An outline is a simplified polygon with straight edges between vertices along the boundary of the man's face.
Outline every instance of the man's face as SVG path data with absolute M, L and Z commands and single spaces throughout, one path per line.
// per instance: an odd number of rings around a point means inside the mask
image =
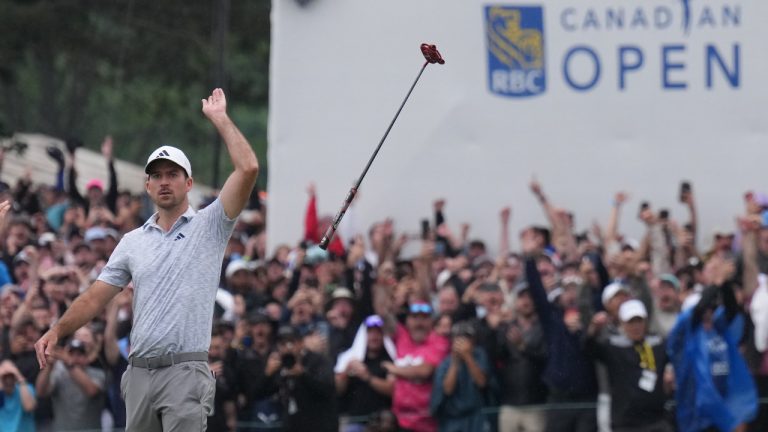
M 459 299 L 455 289 L 451 288 L 445 288 L 441 289 L 438 295 L 438 304 L 439 312 L 443 314 L 449 314 L 455 312 L 459 307 Z
M 383 333 L 381 327 L 371 327 L 367 329 L 367 347 L 368 351 L 379 352 L 383 349 Z
M 420 313 L 409 314 L 406 319 L 406 326 L 413 341 L 418 344 L 423 343 L 427 338 L 432 327 L 432 319 L 428 314 Z
M 514 282 L 515 281 L 522 276 L 523 272 L 521 263 L 519 259 L 515 258 L 509 258 L 507 262 L 502 271 L 502 276 L 505 280 Z
M 539 259 L 537 262 L 537 268 L 541 276 L 542 282 L 547 290 L 553 289 L 557 282 L 557 272 L 555 267 L 549 260 L 543 259 Z
M 250 278 L 249 271 L 245 269 L 237 271 L 229 277 L 227 281 L 230 288 L 236 292 L 243 293 L 249 291 L 250 285 Z
M 351 320 L 352 316 L 354 312 L 354 307 L 351 301 L 347 299 L 337 299 L 333 304 L 331 311 L 336 318 L 335 322 L 337 328 L 346 328 L 349 324 Z
M 8 238 L 7 242 L 10 244 L 14 244 L 18 247 L 28 244 L 30 240 L 30 232 L 29 228 L 25 225 L 21 224 L 16 224 L 11 226 L 8 232 L 7 238 Z
M 149 167 L 148 179 L 146 183 L 146 190 L 150 197 L 157 207 L 166 210 L 177 208 L 187 201 L 187 193 L 192 189 L 192 179 L 185 176 L 184 170 L 179 166 L 174 163 L 164 159 L 160 159 L 152 163 Z
M 225 351 L 225 347 L 223 338 L 218 335 L 216 336 L 212 336 L 208 354 L 209 361 L 218 361 L 223 359 Z
M 32 317 L 36 327 L 41 330 L 49 328 L 51 324 L 51 316 L 50 309 L 43 305 L 38 306 L 34 306 L 31 310 Z
M 569 284 L 565 286 L 564 285 L 562 294 L 558 298 L 559 303 L 563 309 L 572 309 L 578 307 L 578 285 L 573 284 Z
M 622 329 L 625 334 L 631 341 L 635 342 L 639 342 L 645 339 L 646 331 L 647 324 L 645 319 L 638 317 L 634 317 L 628 321 L 621 323 Z
M 63 275 L 54 275 L 47 280 L 44 285 L 44 291 L 48 296 L 50 300 L 60 303 L 66 301 L 67 295 L 65 283 L 66 283 L 67 276 Z
M 480 296 L 479 301 L 480 305 L 484 307 L 489 313 L 494 313 L 499 312 L 504 302 L 503 293 L 499 290 L 490 291 L 482 292 Z
M 727 252 L 732 250 L 733 240 L 733 235 L 726 235 L 718 234 L 715 239 L 716 249 L 722 252 Z
M 311 304 L 308 300 L 304 300 L 297 303 L 292 311 L 292 320 L 295 324 L 308 322 L 311 320 L 313 313 L 313 309 Z
M 659 286 L 658 299 L 659 306 L 661 310 L 668 312 L 675 311 L 679 307 L 678 300 L 678 294 L 674 286 L 669 283 L 665 282 L 661 282 Z
M 5 373 L 2 377 L 2 386 L 4 391 L 9 394 L 15 390 L 16 380 L 15 376 L 9 373 Z
M 87 194 L 89 202 L 93 203 L 97 202 L 101 202 L 101 201 L 104 196 L 104 194 L 102 190 L 98 187 L 92 187 L 88 189 Z
M 521 316 L 526 318 L 531 317 L 534 313 L 534 306 L 529 292 L 527 290 L 519 293 L 516 299 L 515 304 L 515 309 L 517 313 Z
M 75 264 L 79 267 L 92 267 L 95 263 L 96 259 L 94 254 L 90 248 L 85 246 L 79 246 L 76 250 L 74 254 L 74 258 Z
M 20 261 L 15 264 L 13 271 L 14 275 L 17 281 L 23 281 L 28 279 L 29 275 L 29 269 L 30 267 L 28 263 L 24 261 Z
M 259 324 L 252 325 L 250 329 L 250 334 L 252 338 L 253 342 L 253 346 L 257 348 L 262 348 L 268 346 L 270 338 L 272 331 L 272 326 L 268 323 L 257 323 Z

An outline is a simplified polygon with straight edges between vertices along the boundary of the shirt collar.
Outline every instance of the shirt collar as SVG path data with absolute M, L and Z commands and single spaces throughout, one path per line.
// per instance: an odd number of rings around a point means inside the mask
M 174 224 L 175 227 L 177 223 L 178 225 L 179 220 L 183 220 L 185 222 L 189 222 L 197 213 L 190 204 L 185 212 L 179 218 Z M 160 229 L 156 222 L 159 214 L 159 212 L 156 212 L 143 224 L 142 229 L 146 230 L 151 227 L 154 227 Z

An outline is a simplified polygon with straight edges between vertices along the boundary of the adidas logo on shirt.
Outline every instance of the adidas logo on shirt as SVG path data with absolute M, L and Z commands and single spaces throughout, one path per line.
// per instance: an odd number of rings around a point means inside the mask
M 179 233 L 174 240 L 175 241 L 177 241 L 185 238 L 185 236 L 181 233 Z

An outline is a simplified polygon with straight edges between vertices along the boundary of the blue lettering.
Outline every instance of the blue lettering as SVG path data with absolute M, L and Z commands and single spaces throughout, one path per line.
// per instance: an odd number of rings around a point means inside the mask
M 626 86 L 626 78 L 627 72 L 638 70 L 643 66 L 643 52 L 638 46 L 622 46 L 619 50 L 619 89 L 624 90 Z M 633 57 L 631 62 L 628 57 Z
M 592 27 L 596 30 L 600 29 L 599 28 L 599 23 L 596 14 L 594 10 L 590 9 L 586 13 L 584 21 L 583 30 L 587 30 L 588 28 Z
M 711 8 L 705 6 L 702 10 L 702 12 L 699 18 L 698 27 L 703 27 L 707 26 L 713 28 L 716 26 L 716 21 L 712 12 Z
M 733 60 L 731 69 L 729 70 L 724 59 L 720 54 L 715 46 L 710 44 L 706 46 L 706 56 L 707 60 L 706 75 L 706 86 L 711 89 L 713 86 L 713 71 L 714 65 L 716 62 L 723 75 L 727 80 L 732 88 L 738 88 L 740 84 L 740 44 L 734 44 L 732 48 L 732 54 Z
M 561 17 L 561 25 L 565 30 L 570 31 L 577 31 L 577 26 L 568 18 L 572 18 L 576 12 L 575 8 L 567 8 L 562 11 Z
M 672 12 L 669 8 L 660 6 L 654 9 L 654 21 L 656 29 L 662 30 L 667 28 L 671 26 L 673 16 Z
M 563 66 L 563 74 L 567 84 L 577 91 L 586 91 L 592 89 L 599 80 L 601 71 L 601 67 L 599 58 L 596 52 L 587 46 L 575 46 L 568 51 L 564 59 Z M 577 83 L 571 76 L 569 65 L 572 58 L 579 53 L 584 53 L 591 59 L 593 66 L 592 77 L 585 83 Z
M 670 80 L 670 71 L 677 70 L 685 70 L 685 63 L 673 62 L 670 58 L 670 54 L 677 52 L 685 52 L 685 45 L 666 45 L 662 47 L 662 78 L 663 88 L 668 89 L 687 89 L 687 83 L 679 81 L 675 82 Z
M 736 5 L 732 6 L 725 5 L 723 8 L 723 21 L 722 25 L 725 27 L 731 25 L 734 27 L 739 27 L 741 20 L 741 10 L 740 5 Z
M 648 26 L 648 22 L 643 10 L 638 7 L 633 15 L 632 20 L 630 24 L 630 28 L 638 28 L 636 27 L 647 28 Z
M 605 25 L 606 29 L 624 29 L 624 18 L 625 20 L 624 8 L 616 10 L 614 9 L 608 9 L 606 12 L 606 21 Z

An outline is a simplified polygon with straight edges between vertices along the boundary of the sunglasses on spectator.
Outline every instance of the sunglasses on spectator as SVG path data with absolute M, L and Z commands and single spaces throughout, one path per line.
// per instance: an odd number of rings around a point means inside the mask
M 416 304 L 411 304 L 409 308 L 409 312 L 412 314 L 426 314 L 430 315 L 432 312 L 432 307 L 429 305 L 425 303 L 414 303 Z
M 383 319 L 376 315 L 373 315 L 366 318 L 365 322 L 365 326 L 368 328 L 376 327 L 381 328 L 384 324 Z

